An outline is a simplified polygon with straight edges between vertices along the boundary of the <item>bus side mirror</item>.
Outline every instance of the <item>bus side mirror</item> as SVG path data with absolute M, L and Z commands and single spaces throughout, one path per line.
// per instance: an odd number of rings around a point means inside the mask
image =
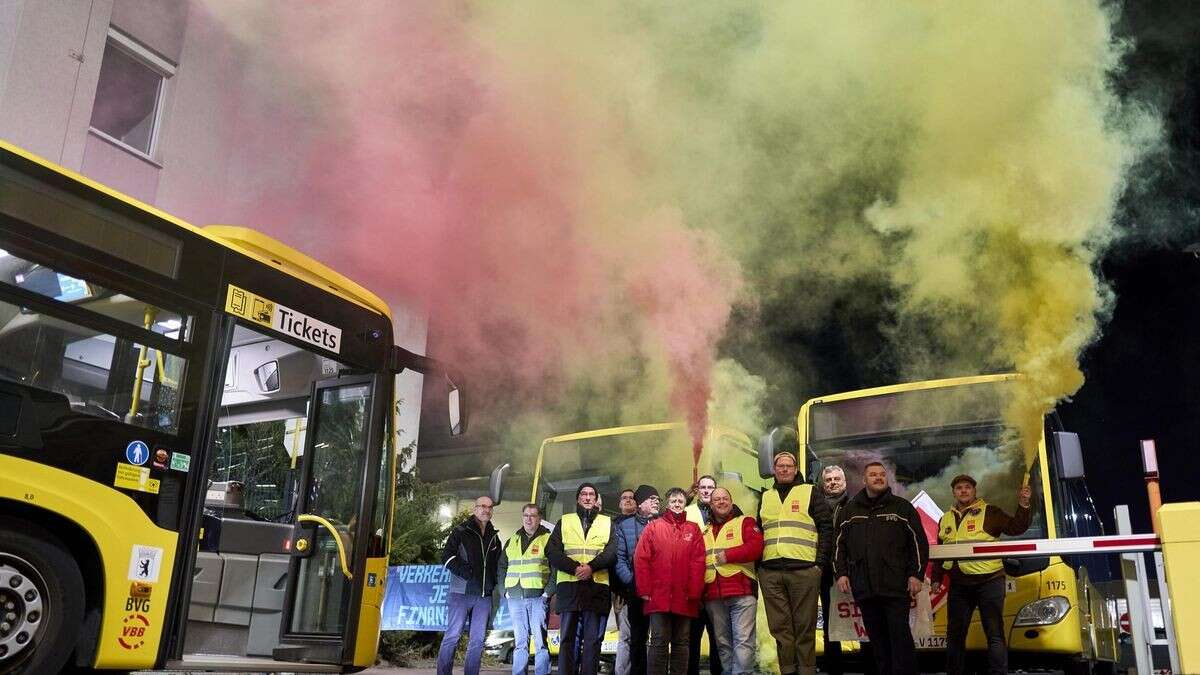
M 466 401 L 464 396 L 460 392 L 459 388 L 454 385 L 448 378 L 447 381 L 450 388 L 448 392 L 449 420 L 449 432 L 451 436 L 458 436 L 465 432 L 466 426 Z
M 503 484 L 505 476 L 511 469 L 511 463 L 505 463 L 495 467 L 491 473 L 489 483 L 489 496 L 493 502 L 493 506 L 501 503 L 503 491 Z
M 1078 434 L 1071 432 L 1053 432 L 1055 446 L 1057 447 L 1056 459 L 1058 472 L 1061 479 L 1081 479 L 1085 477 L 1084 466 L 1081 446 Z
M 758 448 L 758 460 L 760 477 L 764 479 L 773 477 L 774 473 L 773 468 L 775 455 L 779 452 L 788 451 L 795 453 L 798 446 L 798 435 L 796 431 L 788 427 L 776 427 L 760 437 Z
M 449 418 L 449 432 L 453 437 L 466 432 L 468 425 L 467 403 L 465 393 L 465 379 L 457 370 L 445 363 L 429 357 L 412 352 L 397 345 L 392 345 L 389 355 L 389 370 L 397 375 L 407 369 L 415 371 L 427 376 L 436 375 L 444 379 L 448 390 L 447 398 Z

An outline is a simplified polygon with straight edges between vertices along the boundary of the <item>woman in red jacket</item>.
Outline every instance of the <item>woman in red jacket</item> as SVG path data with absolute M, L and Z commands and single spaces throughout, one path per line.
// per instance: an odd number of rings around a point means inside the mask
M 644 602 L 644 612 L 650 616 L 650 642 L 648 672 L 657 675 L 685 675 L 688 667 L 688 648 L 691 619 L 698 616 L 705 583 L 705 545 L 702 532 L 695 523 L 687 520 L 685 513 L 687 495 L 681 488 L 673 488 L 667 492 L 668 511 L 647 526 L 637 544 L 634 561 L 637 592 Z

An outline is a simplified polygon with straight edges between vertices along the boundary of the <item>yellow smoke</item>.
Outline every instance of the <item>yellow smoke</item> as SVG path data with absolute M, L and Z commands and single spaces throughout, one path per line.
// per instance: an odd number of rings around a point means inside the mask
M 1111 18 L 1099 1 L 1010 2 L 1006 3 L 901 2 L 776 3 L 748 6 L 720 2 L 652 3 L 482 5 L 475 14 L 478 37 L 498 54 L 496 69 L 528 90 L 545 87 L 585 122 L 580 142 L 592 153 L 597 184 L 636 195 L 628 204 L 677 204 L 686 223 L 718 231 L 742 259 L 752 298 L 765 301 L 786 297 L 793 315 L 759 317 L 764 324 L 790 320 L 800 325 L 836 320 L 839 309 L 881 277 L 892 286 L 899 374 L 911 379 L 1012 369 L 1027 375 L 1008 412 L 1008 423 L 1021 430 L 1029 463 L 1045 411 L 1083 384 L 1077 356 L 1095 337 L 1111 299 L 1092 269 L 1112 235 L 1112 214 L 1127 168 L 1159 133 L 1152 116 L 1121 107 L 1106 83 L 1122 52 L 1111 33 Z M 641 168 L 631 185 L 615 166 Z

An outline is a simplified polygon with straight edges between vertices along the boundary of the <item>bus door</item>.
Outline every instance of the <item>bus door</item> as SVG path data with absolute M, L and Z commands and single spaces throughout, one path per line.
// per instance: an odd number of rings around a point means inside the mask
M 314 382 L 298 484 L 287 592 L 280 629 L 281 645 L 273 654 L 279 660 L 342 664 L 350 660 L 354 639 L 363 584 L 360 564 L 371 543 L 360 539 L 377 536 L 369 528 L 377 497 L 378 455 L 383 445 L 383 419 L 386 410 L 382 376 L 376 375 L 354 375 Z

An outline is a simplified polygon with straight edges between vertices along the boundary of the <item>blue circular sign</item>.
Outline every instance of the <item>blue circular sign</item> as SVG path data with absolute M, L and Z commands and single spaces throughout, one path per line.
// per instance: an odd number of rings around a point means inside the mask
M 149 459 L 149 449 L 146 443 L 136 439 L 128 444 L 125 453 L 126 458 L 129 463 L 137 465 L 144 465 Z

